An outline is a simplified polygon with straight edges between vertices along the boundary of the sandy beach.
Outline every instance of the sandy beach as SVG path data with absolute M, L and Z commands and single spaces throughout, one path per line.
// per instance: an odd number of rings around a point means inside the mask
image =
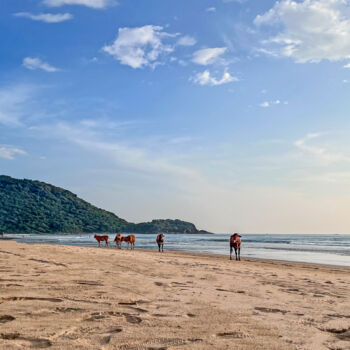
M 277 261 L 244 259 L 240 262 L 229 261 L 228 257 L 164 251 L 163 255 L 155 251 L 131 251 L 114 249 L 50 245 L 30 245 L 0 240 L 0 349 L 48 348 L 53 349 L 218 349 L 350 349 L 350 268 Z

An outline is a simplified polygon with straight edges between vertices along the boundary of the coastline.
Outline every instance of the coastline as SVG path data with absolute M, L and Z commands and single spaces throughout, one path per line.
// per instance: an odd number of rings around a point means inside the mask
M 17 349 L 21 346 L 60 349 L 223 349 L 231 348 L 250 349 L 349 349 L 350 332 L 349 267 L 243 257 L 241 262 L 229 261 L 228 256 L 212 254 L 174 251 L 166 251 L 162 254 L 152 250 L 138 250 L 132 251 L 78 246 L 19 243 L 5 240 L 0 243 L 1 332 L 0 348 Z
M 273 234 L 267 235 L 245 234 L 244 237 L 243 248 L 241 252 L 245 257 L 266 259 L 282 261 L 290 261 L 331 265 L 334 266 L 350 266 L 350 235 L 344 235 L 328 236 L 327 239 L 321 235 L 291 235 Z M 209 254 L 218 254 L 227 256 L 229 248 L 228 249 L 229 234 L 205 235 L 172 235 L 168 234 L 166 240 L 166 249 L 169 250 Z M 17 242 L 33 244 L 55 244 L 92 247 L 96 246 L 96 242 L 92 235 L 88 234 L 42 235 L 29 234 L 23 235 L 12 236 Z M 137 249 L 153 250 L 157 249 L 154 234 L 136 234 L 136 242 Z M 113 235 L 109 239 L 112 241 Z M 114 242 L 109 243 L 113 246 Z

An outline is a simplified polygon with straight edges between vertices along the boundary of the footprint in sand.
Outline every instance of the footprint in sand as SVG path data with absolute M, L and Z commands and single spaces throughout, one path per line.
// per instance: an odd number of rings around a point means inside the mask
M 235 339 L 241 338 L 245 338 L 246 336 L 245 334 L 239 331 L 233 331 L 231 332 L 227 332 L 217 333 L 216 336 L 229 339 L 232 338 L 237 338 Z
M 166 286 L 168 285 L 162 282 L 157 282 L 159 281 L 153 283 L 157 286 Z
M 137 302 L 135 301 L 131 301 L 129 302 L 120 302 L 117 304 L 122 305 L 137 305 Z
M 115 327 L 117 328 L 113 328 L 108 331 L 108 332 L 112 334 L 119 333 L 123 331 L 123 328 L 121 327 Z
M 283 315 L 287 313 L 288 311 L 275 308 L 258 307 L 255 307 L 255 310 L 267 313 L 282 313 Z
M 15 317 L 14 317 L 10 315 L 0 315 L 0 323 L 4 323 L 9 322 L 15 320 Z
M 52 346 L 52 342 L 50 340 L 42 338 L 29 338 L 21 336 L 18 332 L 13 332 L 15 333 L 1 333 L 0 337 L 5 340 L 12 340 L 22 342 L 29 343 L 29 346 L 35 348 L 39 349 L 40 348 L 47 348 L 51 346 Z
M 134 324 L 138 324 L 142 322 L 142 319 L 140 317 L 126 313 L 122 314 L 124 315 L 127 322 L 130 323 Z
M 103 284 L 98 282 L 92 281 L 76 281 L 77 284 L 92 286 L 104 286 Z
M 36 300 L 37 301 L 42 301 L 57 302 L 61 302 L 64 300 L 57 298 L 51 298 L 33 297 L 4 297 L 6 298 L 1 298 L 0 300 L 5 301 L 24 301 L 28 300 L 32 301 Z

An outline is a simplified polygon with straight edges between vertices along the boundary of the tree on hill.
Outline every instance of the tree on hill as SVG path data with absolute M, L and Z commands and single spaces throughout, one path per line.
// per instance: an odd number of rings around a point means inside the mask
M 199 233 L 194 224 L 178 220 L 154 220 L 150 222 L 136 224 L 130 223 L 114 214 L 105 210 L 96 207 L 78 197 L 73 193 L 69 191 L 43 182 L 24 179 L 16 179 L 4 175 L 0 175 L 0 232 L 21 233 L 77 233 L 84 232 L 88 233 L 97 232 L 107 232 L 114 233 L 119 232 L 142 233 L 154 233 L 158 232 L 171 233 Z

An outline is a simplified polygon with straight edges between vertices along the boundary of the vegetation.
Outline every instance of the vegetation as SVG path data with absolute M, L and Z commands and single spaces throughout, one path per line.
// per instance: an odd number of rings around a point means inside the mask
M 0 175 L 0 232 L 17 233 L 48 233 L 109 232 L 113 233 L 117 232 L 144 233 L 163 232 L 170 233 L 197 233 L 199 232 L 193 224 L 179 220 L 153 220 L 152 222 L 136 224 L 128 222 L 112 213 L 96 207 L 81 199 L 71 192 L 42 182 L 24 179 L 22 180 L 12 178 L 8 176 Z
M 194 224 L 187 222 L 179 220 L 163 220 L 157 219 L 159 220 L 153 220 L 150 222 L 135 224 L 129 224 L 126 229 L 127 232 L 142 233 L 162 232 L 165 233 L 197 233 L 199 232 L 196 228 Z

